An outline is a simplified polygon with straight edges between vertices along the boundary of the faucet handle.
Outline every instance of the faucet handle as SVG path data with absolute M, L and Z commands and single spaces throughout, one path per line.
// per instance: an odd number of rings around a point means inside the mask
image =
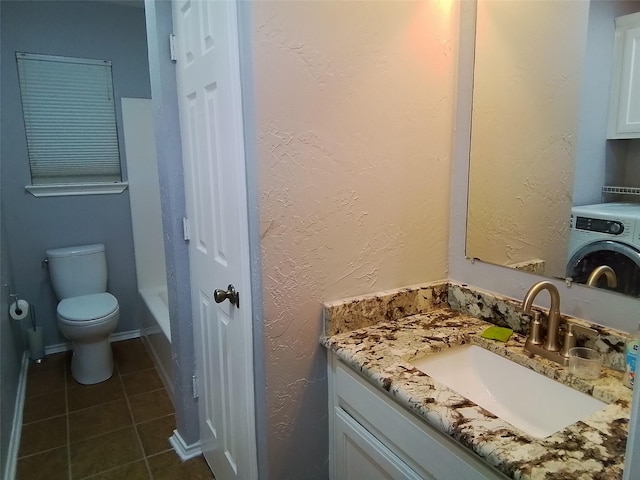
M 543 343 L 542 334 L 542 312 L 535 310 L 533 312 L 533 319 L 530 323 L 530 329 L 529 336 L 526 342 L 535 345 L 540 345 Z
M 591 338 L 595 339 L 599 337 L 599 332 L 591 328 L 587 327 L 577 324 L 569 322 L 565 322 L 568 323 L 566 327 L 568 332 L 570 332 Z
M 576 338 L 573 332 L 572 324 L 568 322 L 567 323 L 564 334 L 563 341 L 563 345 L 561 353 L 562 357 L 568 358 L 570 349 L 576 346 Z
M 592 338 L 597 338 L 600 334 L 598 332 L 590 328 L 586 327 L 573 323 L 567 321 L 565 327 L 563 346 L 561 354 L 568 359 L 570 349 L 576 346 L 576 334 L 578 334 Z

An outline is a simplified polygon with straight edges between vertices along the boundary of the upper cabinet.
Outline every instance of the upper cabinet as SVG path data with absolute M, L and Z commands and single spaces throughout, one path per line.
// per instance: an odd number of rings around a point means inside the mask
M 619 139 L 640 138 L 640 12 L 619 17 L 615 21 L 616 25 L 614 53 L 614 61 L 608 131 L 608 139 Z

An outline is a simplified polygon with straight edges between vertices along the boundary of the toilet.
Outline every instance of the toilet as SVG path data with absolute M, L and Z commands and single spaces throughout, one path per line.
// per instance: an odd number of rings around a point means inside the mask
M 57 321 L 60 330 L 66 338 L 72 342 L 73 348 L 71 371 L 73 378 L 79 383 L 88 385 L 105 381 L 112 376 L 114 364 L 111 346 L 109 339 L 117 324 L 119 317 L 119 307 L 117 299 L 106 291 L 107 283 L 107 268 L 104 244 L 88 245 L 47 250 L 46 254 L 51 282 L 59 302 L 57 306 Z

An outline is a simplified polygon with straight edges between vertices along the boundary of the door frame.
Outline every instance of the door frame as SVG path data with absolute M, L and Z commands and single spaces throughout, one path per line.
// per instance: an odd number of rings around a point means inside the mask
M 269 480 L 268 443 L 269 433 L 267 421 L 268 415 L 267 397 L 256 392 L 267 392 L 266 377 L 266 360 L 264 339 L 262 267 L 259 206 L 260 206 L 259 191 L 258 163 L 259 157 L 257 147 L 257 124 L 255 110 L 252 37 L 252 2 L 237 1 L 238 41 L 244 139 L 248 231 L 249 249 L 253 343 L 254 414 L 258 479 Z
M 173 33 L 172 2 L 158 2 L 154 0 L 145 0 L 146 19 L 152 96 L 161 188 L 170 193 L 161 197 L 167 268 L 171 273 L 168 277 L 172 341 L 171 345 L 176 417 L 176 429 L 170 441 L 179 456 L 184 460 L 200 455 L 198 405 L 192 394 L 195 365 L 188 244 L 182 240 L 183 231 L 182 218 L 186 215 L 185 186 L 183 178 L 181 135 L 179 120 L 175 65 L 170 59 L 169 35 Z M 252 310 L 252 326 L 255 432 L 258 478 L 268 480 L 267 439 L 267 404 L 265 396 L 255 394 L 266 389 L 266 375 L 264 361 L 262 289 L 259 218 L 258 171 L 255 114 L 253 91 L 251 28 L 251 2 L 237 2 L 238 38 L 244 131 L 248 234 L 249 239 L 250 299 L 245 293 L 242 300 L 250 302 Z

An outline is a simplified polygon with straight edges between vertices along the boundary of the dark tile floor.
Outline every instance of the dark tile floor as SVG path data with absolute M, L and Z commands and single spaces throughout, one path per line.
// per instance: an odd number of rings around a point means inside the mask
M 70 374 L 70 352 L 48 356 L 41 364 L 31 364 L 28 373 L 22 432 L 17 469 L 17 480 L 77 480 L 84 479 L 107 480 L 210 480 L 214 478 L 201 456 L 183 463 L 172 449 L 168 441 L 175 427 L 174 409 L 149 356 L 139 338 L 112 344 L 116 367 L 112 378 L 99 384 L 88 386 L 77 384 Z

